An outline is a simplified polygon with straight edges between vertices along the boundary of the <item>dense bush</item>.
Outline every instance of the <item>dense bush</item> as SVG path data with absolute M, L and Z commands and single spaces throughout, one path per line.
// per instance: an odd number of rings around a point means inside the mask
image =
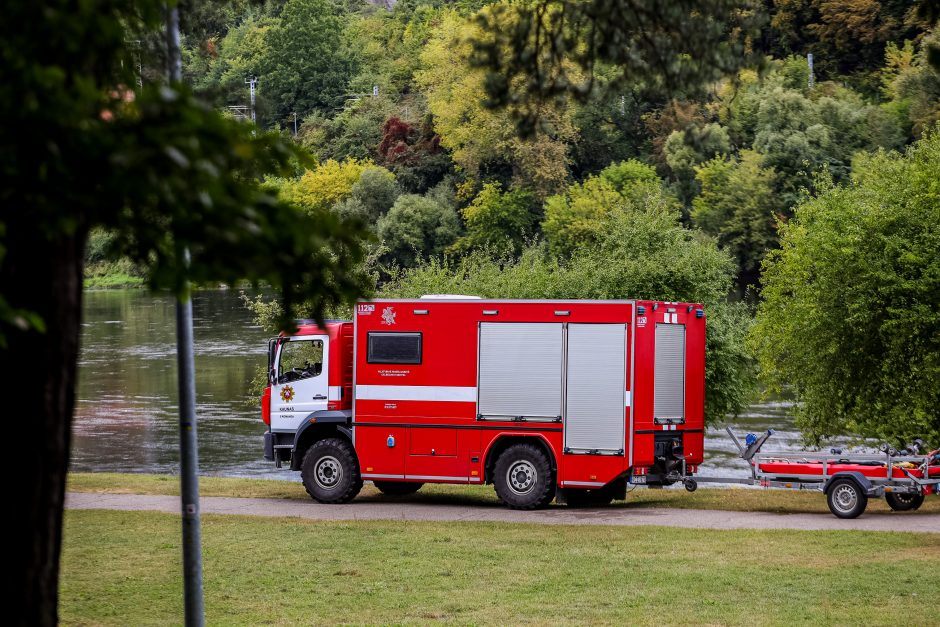
M 857 160 L 852 183 L 844 186 L 825 185 L 817 196 L 798 205 L 793 221 L 781 227 L 781 249 L 771 253 L 764 269 L 764 301 L 760 306 L 752 338 L 763 376 L 771 385 L 792 384 L 800 400 L 799 425 L 813 439 L 848 431 L 901 443 L 916 436 L 940 445 L 940 221 L 940 127 L 902 155 L 884 152 Z

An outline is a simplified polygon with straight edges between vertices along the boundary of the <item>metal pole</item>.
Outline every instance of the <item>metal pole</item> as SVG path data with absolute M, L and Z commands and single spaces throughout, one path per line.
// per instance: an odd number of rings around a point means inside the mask
M 293 134 L 295 138 L 297 135 L 297 113 L 293 112 L 294 133 Z
M 808 80 L 807 84 L 809 89 L 813 89 L 815 84 L 814 69 L 814 56 L 811 52 L 807 54 L 808 74 Z
M 250 91 L 250 97 L 251 119 L 254 124 L 256 121 L 255 104 L 256 106 L 256 85 L 257 79 L 255 76 L 251 76 L 244 81 L 249 85 Z
M 198 457 L 195 400 L 195 381 L 193 339 L 192 304 L 191 296 L 187 293 L 184 300 L 178 297 L 176 308 L 177 326 L 177 352 L 179 403 L 180 449 L 180 466 L 185 624 L 189 627 L 202 627 L 204 623 L 198 473 Z M 168 58 L 168 75 L 171 83 L 179 83 L 182 79 L 182 67 L 180 49 L 179 14 L 177 6 L 168 6 L 166 13 L 166 35 Z M 184 264 L 189 265 L 189 250 L 184 250 Z

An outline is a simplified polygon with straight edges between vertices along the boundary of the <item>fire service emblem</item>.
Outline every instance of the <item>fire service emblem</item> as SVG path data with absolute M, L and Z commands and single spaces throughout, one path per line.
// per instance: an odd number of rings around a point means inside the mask
M 282 388 L 280 392 L 280 397 L 283 402 L 291 402 L 294 397 L 294 391 L 291 386 L 287 385 Z
M 391 325 L 395 324 L 396 320 L 396 313 L 392 307 L 385 307 L 382 313 L 382 323 L 386 325 Z

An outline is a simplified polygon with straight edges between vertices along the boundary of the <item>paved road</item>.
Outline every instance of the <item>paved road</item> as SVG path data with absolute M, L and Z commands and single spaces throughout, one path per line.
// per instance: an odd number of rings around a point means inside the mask
M 606 508 L 572 509 L 557 507 L 531 512 L 514 511 L 495 505 L 456 505 L 413 503 L 353 503 L 345 505 L 322 505 L 312 501 L 219 497 L 204 497 L 200 500 L 202 513 L 243 515 L 284 518 L 291 517 L 314 520 L 403 520 L 426 521 L 483 521 L 555 524 L 619 525 L 626 526 L 653 525 L 689 528 L 720 529 L 766 529 L 908 531 L 940 533 L 940 514 L 914 514 L 892 513 L 866 514 L 855 520 L 840 520 L 829 514 L 777 514 L 761 512 L 737 512 L 665 508 Z M 80 493 L 67 493 L 66 507 L 70 509 L 94 509 L 167 512 L 177 514 L 180 510 L 179 496 L 163 496 Z

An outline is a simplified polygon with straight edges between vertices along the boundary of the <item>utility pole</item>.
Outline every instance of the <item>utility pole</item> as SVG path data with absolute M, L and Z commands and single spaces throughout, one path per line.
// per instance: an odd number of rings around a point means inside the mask
M 814 69 L 814 56 L 811 52 L 807 54 L 808 74 L 808 89 L 812 90 L 815 84 Z
M 296 139 L 297 135 L 297 115 L 296 111 L 294 112 L 293 113 L 293 120 L 294 130 L 293 135 Z
M 250 114 L 252 123 L 256 123 L 256 113 L 255 109 L 256 101 L 256 87 L 257 79 L 255 76 L 251 76 L 245 79 L 245 83 L 249 85 L 250 93 Z
M 190 627 L 202 627 L 204 622 L 198 470 L 197 428 L 195 406 L 195 383 L 193 337 L 192 302 L 188 281 L 185 296 L 177 297 L 176 309 L 178 386 L 179 390 L 180 466 L 182 521 L 184 595 L 185 626 Z M 182 81 L 182 65 L 180 49 L 179 16 L 178 6 L 166 6 L 166 38 L 169 82 L 174 86 Z M 182 251 L 185 267 L 190 265 L 190 253 L 188 249 Z

